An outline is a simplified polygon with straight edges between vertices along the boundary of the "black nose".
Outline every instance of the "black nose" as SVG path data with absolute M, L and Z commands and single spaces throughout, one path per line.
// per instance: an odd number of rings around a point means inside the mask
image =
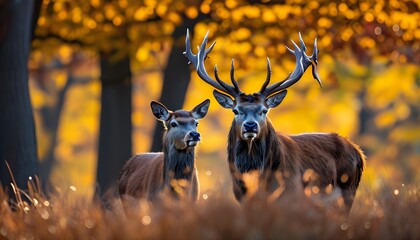
M 257 130 L 257 123 L 253 122 L 245 122 L 243 126 L 244 126 L 245 133 L 246 132 L 256 132 Z
M 198 132 L 194 131 L 190 132 L 189 134 L 192 138 L 195 142 L 196 141 L 200 140 L 200 134 Z

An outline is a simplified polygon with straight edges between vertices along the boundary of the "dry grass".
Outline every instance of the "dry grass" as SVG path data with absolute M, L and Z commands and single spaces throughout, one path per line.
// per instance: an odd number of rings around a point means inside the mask
M 35 184 L 31 183 L 27 194 L 31 201 L 11 205 L 5 192 L 0 189 L 0 238 L 13 239 L 283 239 L 420 239 L 419 217 L 420 213 L 420 187 L 415 185 L 405 186 L 398 191 L 384 188 L 373 192 L 367 188 L 360 188 L 350 216 L 346 216 L 318 201 L 292 199 L 281 201 L 268 202 L 263 194 L 256 194 L 241 205 L 220 193 L 209 194 L 208 200 L 201 200 L 197 203 L 179 202 L 164 198 L 158 203 L 149 203 L 143 200 L 126 215 L 118 198 L 112 199 L 111 208 L 105 210 L 96 202 L 77 197 L 72 188 L 54 194 L 48 199 L 44 197 Z

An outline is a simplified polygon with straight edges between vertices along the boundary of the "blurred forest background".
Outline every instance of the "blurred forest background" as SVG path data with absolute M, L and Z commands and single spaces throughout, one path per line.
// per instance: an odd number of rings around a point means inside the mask
M 3 160 L 8 160 L 20 186 L 24 187 L 29 175 L 38 174 L 47 185 L 66 189 L 70 186 L 83 196 L 93 196 L 95 189 L 103 192 L 114 184 L 125 161 L 134 153 L 160 150 L 160 134 L 163 130 L 150 112 L 150 100 L 159 100 L 171 109 L 190 108 L 207 98 L 212 99 L 209 113 L 200 123 L 199 130 L 203 137 L 198 149 L 198 167 L 203 198 L 207 198 L 216 189 L 224 188 L 231 195 L 226 156 L 226 138 L 233 114 L 218 105 L 212 95 L 212 88 L 200 80 L 183 55 L 186 28 L 192 32 L 192 45 L 199 45 L 206 32 L 210 32 L 210 42 L 218 41 L 206 63 L 209 70 L 217 63 L 222 79 L 229 79 L 230 59 L 235 58 L 236 75 L 243 91 L 253 92 L 259 89 L 266 75 L 266 57 L 270 57 L 273 73 L 272 82 L 282 80 L 294 67 L 295 59 L 284 46 L 292 46 L 290 39 L 297 41 L 300 31 L 311 55 L 313 38 L 318 38 L 319 58 L 318 70 L 324 86 L 321 90 L 309 72 L 290 89 L 287 98 L 279 107 L 270 111 L 269 116 L 277 130 L 289 134 L 308 132 L 335 132 L 348 137 L 361 146 L 368 158 L 362 185 L 380 189 L 385 182 L 399 186 L 420 181 L 420 2 L 407 0 L 338 1 L 262 0 L 161 0 L 121 0 L 117 1 L 97 0 L 69 1 L 54 0 L 12 1 L 0 1 L 2 12 L 0 38 L 1 110 L 2 114 L 0 148 L 2 182 L 5 186 L 9 175 Z M 30 60 L 19 65 L 20 69 L 8 64 L 19 54 L 25 55 L 26 50 Z M 15 109 L 21 109 L 23 113 L 5 120 Z M 29 91 L 27 104 L 17 96 L 24 96 Z M 7 32 L 18 28 L 22 35 Z M 21 85 L 14 93 L 11 89 L 17 86 L 18 78 Z M 11 48 L 18 44 L 24 47 Z M 29 89 L 25 85 L 29 78 Z M 9 71 L 19 71 L 21 75 Z

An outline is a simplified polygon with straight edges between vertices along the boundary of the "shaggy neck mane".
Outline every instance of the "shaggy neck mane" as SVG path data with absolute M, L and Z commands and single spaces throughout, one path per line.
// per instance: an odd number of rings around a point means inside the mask
M 260 170 L 277 169 L 280 163 L 280 158 L 281 154 L 279 141 L 275 131 L 270 122 L 267 122 L 267 127 L 262 134 L 262 138 L 253 140 L 252 145 L 238 137 L 235 126 L 235 120 L 232 124 L 229 134 L 228 143 L 228 156 L 229 162 L 234 163 L 237 169 L 242 173 L 248 172 L 254 170 Z
M 175 148 L 172 144 L 165 143 L 164 139 L 163 155 L 164 153 L 163 180 L 165 186 L 170 185 L 172 179 L 179 180 L 183 179 L 190 181 L 192 177 L 194 168 L 195 168 L 194 148 L 188 148 L 184 150 L 179 150 Z

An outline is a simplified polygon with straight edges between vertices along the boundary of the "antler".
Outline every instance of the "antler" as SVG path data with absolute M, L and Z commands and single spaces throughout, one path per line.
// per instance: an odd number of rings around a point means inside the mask
M 289 87 L 296 83 L 301 78 L 308 67 L 312 64 L 312 73 L 313 77 L 317 80 L 321 87 L 322 87 L 321 81 L 318 74 L 316 70 L 316 65 L 319 63 L 317 58 L 318 54 L 317 44 L 317 40 L 315 37 L 314 43 L 314 47 L 312 56 L 308 56 L 306 53 L 306 46 L 304 42 L 300 33 L 299 32 L 300 47 L 292 40 L 295 50 L 292 50 L 286 46 L 288 51 L 295 55 L 296 59 L 296 66 L 293 72 L 284 80 L 267 87 L 270 79 L 268 75 L 271 73 L 270 63 L 268 59 L 267 66 L 267 79 L 264 83 L 260 91 L 260 94 L 267 96 L 280 91 Z
M 264 92 L 266 88 L 270 81 L 272 71 L 271 70 L 271 66 L 269 58 L 267 56 L 267 76 L 265 81 L 262 86 L 260 90 L 260 93 Z
M 208 31 L 204 38 L 200 47 L 198 47 L 198 52 L 195 56 L 191 50 L 191 46 L 189 34 L 189 30 L 187 28 L 186 39 L 186 50 L 183 54 L 188 58 L 189 62 L 193 64 L 200 78 L 207 83 L 217 89 L 234 97 L 241 93 L 239 89 L 238 85 L 233 76 L 234 70 L 234 65 L 232 59 L 231 72 L 231 79 L 233 86 L 230 85 L 221 80 L 218 75 L 218 71 L 217 66 L 214 67 L 214 71 L 216 80 L 212 79 L 208 74 L 205 68 L 204 61 L 209 53 L 213 48 L 216 42 L 210 45 L 210 47 L 206 49 L 206 47 L 208 40 Z

